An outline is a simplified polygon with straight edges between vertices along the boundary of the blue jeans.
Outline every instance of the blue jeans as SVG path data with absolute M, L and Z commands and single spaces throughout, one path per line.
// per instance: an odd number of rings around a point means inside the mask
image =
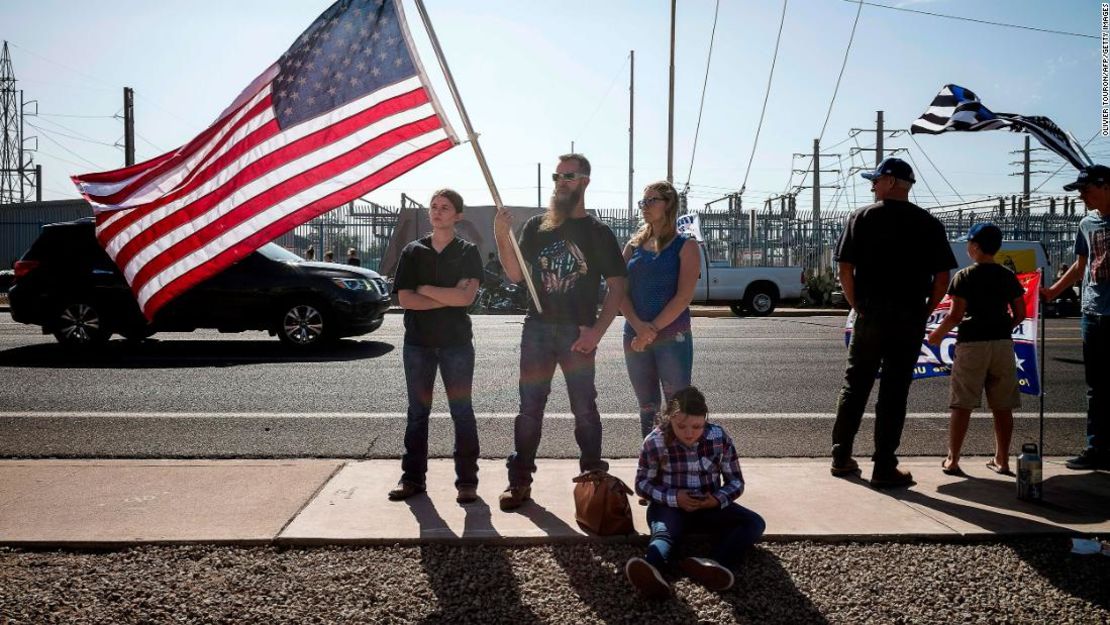
M 515 451 L 509 456 L 507 463 L 510 487 L 529 487 L 536 468 L 535 459 L 541 436 L 544 413 L 556 365 L 562 370 L 567 386 L 571 410 L 574 416 L 574 435 L 580 450 L 580 471 L 608 470 L 608 463 L 601 459 L 602 427 L 596 402 L 595 373 L 595 353 L 581 354 L 570 349 L 579 336 L 578 325 L 550 323 L 529 318 L 525 320 L 521 339 L 519 391 L 520 395 L 520 410 L 514 422 Z
M 744 552 L 758 541 L 765 531 L 766 523 L 760 515 L 734 502 L 723 508 L 706 509 L 689 512 L 652 501 L 648 507 L 647 518 L 651 533 L 651 538 L 647 549 L 646 560 L 657 568 L 662 568 L 670 561 L 673 549 L 683 536 L 691 532 L 711 533 L 717 535 L 717 542 L 710 558 L 731 569 L 735 568 Z
M 922 310 L 890 308 L 858 313 L 849 346 L 845 381 L 838 398 L 836 418 L 834 422 L 832 456 L 836 462 L 846 461 L 852 454 L 854 439 L 859 430 L 866 405 L 877 375 L 881 376 L 875 410 L 874 453 L 872 457 L 876 470 L 886 470 L 898 465 L 896 454 L 905 422 L 907 397 L 924 336 L 926 316 Z
M 642 436 L 646 437 L 653 429 L 655 417 L 659 412 L 664 400 L 668 400 L 678 391 L 691 386 L 693 355 L 692 335 L 690 331 L 685 331 L 672 336 L 657 339 L 641 352 L 634 351 L 631 347 L 632 337 L 624 336 L 624 356 L 630 380 L 639 404 L 640 418 Z
M 423 486 L 427 470 L 428 450 L 428 423 L 437 368 L 441 375 L 447 392 L 449 409 L 454 425 L 455 439 L 453 455 L 457 479 L 456 486 L 477 486 L 478 479 L 479 442 L 475 417 L 472 405 L 472 385 L 475 356 L 473 345 L 469 343 L 459 346 L 433 348 L 404 344 L 403 359 L 406 377 L 408 397 L 407 425 L 404 440 L 405 452 L 402 458 L 402 480 Z
M 1087 447 L 1110 452 L 1110 433 L 1108 429 L 1110 425 L 1110 316 L 1102 315 L 1084 314 L 1081 320 L 1081 333 L 1083 344 L 1084 370 L 1087 389 Z

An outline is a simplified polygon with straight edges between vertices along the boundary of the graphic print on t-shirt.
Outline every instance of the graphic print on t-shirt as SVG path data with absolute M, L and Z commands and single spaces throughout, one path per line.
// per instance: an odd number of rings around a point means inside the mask
M 589 272 L 585 257 L 579 248 L 572 242 L 564 240 L 559 240 L 542 249 L 538 256 L 542 284 L 546 293 L 557 294 L 566 293 L 573 289 L 579 277 Z
M 1110 230 L 1100 229 L 1092 232 L 1090 236 L 1090 254 L 1089 259 L 1092 282 L 1101 284 L 1110 281 Z

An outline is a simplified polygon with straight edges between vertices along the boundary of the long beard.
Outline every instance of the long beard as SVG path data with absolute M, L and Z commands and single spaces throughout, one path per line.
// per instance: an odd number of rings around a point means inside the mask
M 553 192 L 549 201 L 549 207 L 541 223 L 540 229 L 545 231 L 554 229 L 558 227 L 572 214 L 582 198 L 582 190 L 571 191 L 561 195 L 557 192 Z
M 582 197 L 582 190 L 578 189 L 561 194 L 558 192 L 553 193 L 551 200 L 551 207 L 554 212 L 564 219 L 570 216 L 578 205 Z

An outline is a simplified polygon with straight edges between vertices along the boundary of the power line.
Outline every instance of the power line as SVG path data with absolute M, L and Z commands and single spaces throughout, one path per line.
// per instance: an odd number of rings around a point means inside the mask
M 927 154 L 921 147 L 914 137 L 912 133 L 908 133 L 911 139 L 929 162 L 954 193 L 963 200 L 962 196 L 956 190 Z
M 925 185 L 934 199 L 934 200 L 938 206 L 942 204 L 934 192 L 923 174 L 923 172 L 916 162 L 911 152 L 910 153 L 907 149 L 906 153 L 909 157 L 918 176 Z
M 949 15 L 899 7 L 891 6 L 858 0 L 843 0 L 846 2 L 864 4 L 875 7 L 936 17 L 977 23 L 1001 27 L 1020 29 L 1052 34 L 1094 39 L 1099 39 L 1095 35 L 1039 28 L 1021 25 L 1004 23 L 965 17 Z
M 1049 181 L 1062 171 L 1066 167 L 1071 164 L 1066 162 L 1062 165 L 1037 186 L 1031 193 L 1035 193 Z M 1101 132 L 1097 130 L 1083 145 L 1084 150 Z
M 848 45 L 846 47 L 840 70 L 821 130 L 818 139 L 818 145 L 822 139 L 828 124 L 838 92 L 852 45 L 854 41 L 854 37 L 861 13 L 862 9 L 862 1 L 857 5 L 857 11 L 850 34 Z M 812 167 L 813 161 L 811 157 L 810 163 L 802 177 L 799 185 L 804 184 L 809 172 L 809 167 Z
M 91 139 L 69 134 L 54 130 L 48 131 L 45 129 L 29 122 L 25 122 L 27 126 L 29 126 L 44 133 L 51 132 L 59 136 L 71 139 L 85 142 L 110 147 L 116 147 L 115 144 L 103 142 L 98 140 Z
M 39 128 L 39 130 L 43 132 L 44 137 L 71 155 L 100 170 L 104 169 L 102 166 L 97 164 L 74 152 L 50 136 L 50 133 L 43 129 Z
M 624 57 L 624 61 L 618 69 L 605 92 L 594 111 L 580 130 L 574 137 L 583 136 L 584 131 L 587 129 L 594 118 L 603 105 L 617 80 L 621 75 L 631 55 Z
M 752 149 L 746 169 L 740 192 L 744 193 L 754 159 L 769 97 L 773 77 L 776 65 L 787 7 L 788 0 L 783 0 L 783 7 L 770 70 L 760 117 L 754 139 Z
M 55 121 L 48 119 L 43 119 L 42 121 L 49 123 L 77 136 L 72 138 L 82 138 L 90 142 L 103 144 L 103 142 Z M 38 127 L 28 122 L 27 123 L 33 127 Z M 62 133 L 58 133 L 59 135 L 66 136 Z M 113 144 L 104 144 L 107 145 L 111 145 Z
M 84 115 L 66 114 L 46 113 L 40 112 L 37 115 L 41 117 L 77 118 L 86 119 L 116 119 L 116 115 Z
M 692 172 L 702 117 L 711 61 L 715 38 L 715 32 L 718 20 L 720 0 L 716 0 L 715 10 L 707 58 L 705 75 L 699 108 L 699 112 L 692 149 L 690 164 L 686 184 L 688 190 Z

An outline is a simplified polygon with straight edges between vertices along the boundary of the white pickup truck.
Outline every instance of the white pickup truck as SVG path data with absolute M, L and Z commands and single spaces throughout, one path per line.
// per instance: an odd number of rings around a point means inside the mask
M 731 267 L 724 263 L 709 262 L 704 245 L 702 251 L 702 269 L 694 294 L 693 303 L 706 304 L 727 304 L 738 317 L 747 314 L 758 316 L 768 316 L 781 301 L 800 299 L 804 280 L 802 267 Z

